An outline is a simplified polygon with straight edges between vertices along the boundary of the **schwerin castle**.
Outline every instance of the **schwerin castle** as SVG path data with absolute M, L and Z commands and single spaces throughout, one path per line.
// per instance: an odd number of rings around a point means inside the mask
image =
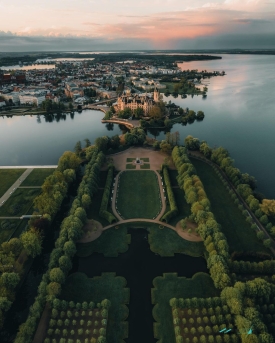
M 117 104 L 117 110 L 119 111 L 124 110 L 127 108 L 131 108 L 129 109 L 134 110 L 138 108 L 142 108 L 144 112 L 145 115 L 147 115 L 154 105 L 158 102 L 160 98 L 160 94 L 157 88 L 155 88 L 153 95 L 153 99 L 146 94 L 144 95 L 137 95 L 131 94 L 129 90 L 127 90 L 125 94 L 125 91 L 122 96 L 118 97 Z

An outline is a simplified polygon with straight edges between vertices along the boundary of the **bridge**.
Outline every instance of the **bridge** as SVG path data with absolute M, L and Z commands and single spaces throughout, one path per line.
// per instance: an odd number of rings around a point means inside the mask
M 123 125 L 129 129 L 130 129 L 141 126 L 138 120 L 131 120 L 131 122 L 130 122 L 126 119 L 112 119 L 106 120 L 104 119 L 100 122 L 105 123 L 110 123 Z

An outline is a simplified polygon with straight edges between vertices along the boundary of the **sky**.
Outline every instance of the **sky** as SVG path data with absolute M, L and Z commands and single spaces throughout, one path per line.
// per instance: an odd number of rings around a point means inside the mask
M 29 0 L 0 0 L 0 52 L 11 51 L 77 51 L 146 50 L 217 49 L 275 49 L 275 0 L 147 0 L 49 0 L 45 1 Z

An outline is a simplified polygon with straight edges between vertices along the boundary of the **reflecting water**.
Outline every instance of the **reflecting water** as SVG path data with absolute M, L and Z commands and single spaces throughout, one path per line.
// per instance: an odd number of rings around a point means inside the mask
M 111 136 L 122 133 L 119 126 L 102 124 L 101 119 L 105 116 L 103 112 L 91 110 L 86 110 L 81 113 L 67 114 L 61 115 L 33 117 L 27 116 L 13 116 L 12 118 L 0 117 L 0 165 L 36 165 L 57 164 L 59 157 L 67 150 L 73 150 L 76 142 L 80 140 L 84 144 L 83 139 L 88 138 L 92 143 L 98 137 L 105 135 Z
M 172 131 L 179 131 L 182 144 L 184 138 L 189 134 L 207 141 L 212 147 L 221 145 L 228 149 L 235 160 L 236 166 L 240 168 L 242 172 L 247 172 L 256 177 L 258 181 L 258 190 L 269 197 L 275 197 L 275 166 L 274 137 L 275 117 L 274 113 L 275 95 L 275 83 L 274 72 L 275 56 L 245 55 L 222 55 L 222 60 L 186 62 L 179 65 L 184 69 L 193 69 L 215 71 L 225 71 L 227 75 L 215 77 L 204 81 L 208 86 L 209 91 L 206 100 L 199 96 L 189 96 L 185 99 L 169 97 L 164 97 L 164 101 L 171 101 L 183 107 L 188 107 L 196 111 L 203 110 L 206 115 L 204 121 L 185 126 L 178 124 L 174 125 Z M 59 156 L 66 150 L 73 150 L 76 141 L 88 138 L 92 141 L 98 136 L 107 135 L 111 136 L 120 133 L 120 126 L 102 124 L 103 113 L 89 110 L 80 114 L 76 113 L 73 120 L 68 113 L 66 119 L 62 117 L 48 118 L 46 123 L 45 118 L 26 117 L 0 118 L 0 165 L 49 164 L 57 163 Z M 163 139 L 165 134 L 154 129 L 148 135 Z
M 196 122 L 191 125 L 183 126 L 179 124 L 173 126 L 172 132 L 179 130 L 182 144 L 185 137 L 190 134 L 208 142 L 210 146 L 222 146 L 228 149 L 238 168 L 256 177 L 258 181 L 258 190 L 269 197 L 275 197 L 275 141 L 274 137 L 275 119 L 274 111 L 275 99 L 275 81 L 274 72 L 275 56 L 239 55 L 222 55 L 222 60 L 189 62 L 178 64 L 184 69 L 193 69 L 213 71 L 225 71 L 227 75 L 212 78 L 206 81 L 209 90 L 206 100 L 199 96 L 189 96 L 185 99 L 169 97 L 164 97 L 164 101 L 171 101 L 183 107 L 188 107 L 196 111 L 203 110 L 206 116 L 202 122 Z M 157 139 L 163 139 L 166 134 L 160 133 Z

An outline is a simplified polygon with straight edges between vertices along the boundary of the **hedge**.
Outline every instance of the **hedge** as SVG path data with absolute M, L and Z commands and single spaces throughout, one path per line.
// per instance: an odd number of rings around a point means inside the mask
M 110 224 L 116 222 L 117 220 L 115 216 L 111 213 L 107 211 L 112 187 L 114 171 L 114 167 L 112 166 L 110 166 L 108 172 L 103 195 L 100 209 L 99 213 L 100 217 L 101 217 L 107 220 Z
M 170 211 L 168 212 L 162 216 L 161 221 L 166 222 L 167 222 L 172 218 L 178 214 L 178 208 L 176 202 L 171 184 L 168 170 L 167 166 L 164 165 L 162 169 L 163 176 L 169 202 L 170 206 Z

